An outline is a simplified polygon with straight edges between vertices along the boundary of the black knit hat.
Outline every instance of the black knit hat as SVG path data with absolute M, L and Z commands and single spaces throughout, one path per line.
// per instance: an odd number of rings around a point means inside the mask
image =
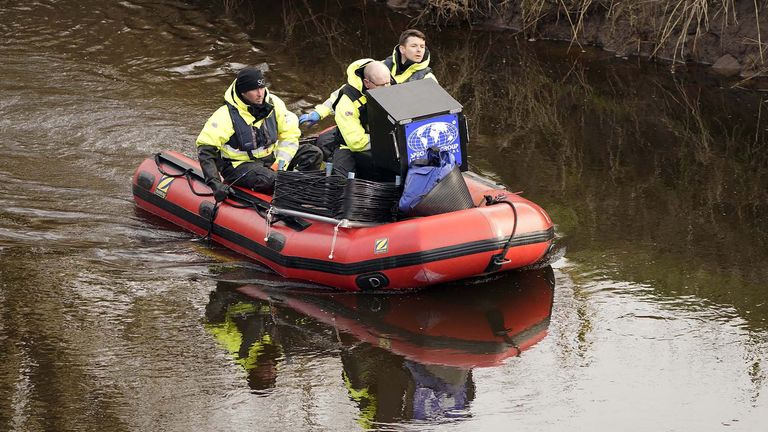
M 238 73 L 236 83 L 236 90 L 240 95 L 254 89 L 267 87 L 262 71 L 255 68 L 245 68 Z

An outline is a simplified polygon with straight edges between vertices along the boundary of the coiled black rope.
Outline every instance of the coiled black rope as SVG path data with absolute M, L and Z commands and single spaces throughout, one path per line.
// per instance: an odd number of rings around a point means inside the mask
M 400 187 L 394 183 L 377 182 L 353 178 L 347 180 L 344 194 L 343 205 L 340 212 L 335 217 L 339 219 L 345 219 L 363 222 L 379 223 L 395 221 L 397 213 L 397 203 L 400 197 Z
M 344 197 L 345 178 L 343 176 L 333 175 L 326 176 L 323 171 L 278 171 L 272 202 L 274 206 L 284 209 L 306 212 L 334 219 L 340 212 Z
M 397 209 L 396 205 L 401 192 L 399 185 L 392 183 L 382 183 L 359 179 L 348 179 L 338 175 L 328 175 L 322 171 L 282 171 L 278 172 L 272 204 L 279 208 L 305 212 L 330 218 L 372 223 L 390 222 L 395 220 Z

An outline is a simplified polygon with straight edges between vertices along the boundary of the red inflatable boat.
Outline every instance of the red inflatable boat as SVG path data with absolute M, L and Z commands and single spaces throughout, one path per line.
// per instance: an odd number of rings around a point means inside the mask
M 269 196 L 238 188 L 218 206 L 205 183 L 198 162 L 175 152 L 165 152 L 145 160 L 136 170 L 132 183 L 134 199 L 139 207 L 201 236 L 209 235 L 213 241 L 266 265 L 284 277 L 306 280 L 349 291 L 410 289 L 529 266 L 541 261 L 553 247 L 554 231 L 551 219 L 539 206 L 475 174 L 467 172 L 463 174 L 473 202 L 480 205 L 469 209 L 381 224 L 364 224 L 344 219 L 337 220 L 273 207 Z

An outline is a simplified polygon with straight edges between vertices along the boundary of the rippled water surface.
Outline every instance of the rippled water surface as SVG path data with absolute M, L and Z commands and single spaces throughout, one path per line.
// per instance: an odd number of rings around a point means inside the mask
M 546 268 L 403 295 L 353 295 L 283 280 L 265 269 L 135 209 L 130 189 L 130 177 L 143 158 L 166 148 L 193 155 L 195 137 L 239 67 L 252 64 L 268 69 L 269 87 L 297 112 L 319 102 L 340 83 L 344 66 L 358 57 L 386 57 L 411 18 L 370 2 L 251 2 L 257 6 L 234 14 L 226 8 L 238 2 L 172 1 L 8 1 L 0 7 L 0 344 L 0 431 L 350 430 L 581 430 L 756 431 L 768 426 L 768 325 L 767 260 L 768 224 L 768 101 L 760 83 L 717 78 L 700 66 L 670 74 L 668 67 L 591 50 L 569 50 L 565 44 L 519 40 L 505 32 L 426 27 L 435 72 L 442 85 L 464 104 L 470 124 L 470 167 L 539 202 L 555 220 L 564 257 Z

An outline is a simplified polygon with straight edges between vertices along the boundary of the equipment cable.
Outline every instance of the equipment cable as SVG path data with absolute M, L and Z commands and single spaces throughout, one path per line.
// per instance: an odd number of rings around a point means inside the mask
M 397 213 L 397 205 L 400 195 L 399 185 L 353 178 L 347 180 L 344 196 L 343 204 L 336 218 L 342 218 L 356 221 L 377 223 L 394 221 Z
M 504 264 L 510 262 L 504 258 L 511 247 L 518 223 L 518 214 L 515 205 L 510 201 L 506 199 L 506 195 L 500 194 L 495 197 L 491 197 L 490 195 L 485 195 L 486 205 L 490 205 L 502 203 L 508 204 L 511 208 L 513 212 L 514 218 L 513 226 L 510 235 L 503 248 L 501 253 L 492 257 L 492 264 L 499 267 Z
M 344 198 L 345 177 L 337 175 L 326 176 L 323 171 L 279 171 L 277 176 L 272 203 L 276 207 L 285 209 L 305 212 L 331 218 L 335 217 L 340 211 Z

